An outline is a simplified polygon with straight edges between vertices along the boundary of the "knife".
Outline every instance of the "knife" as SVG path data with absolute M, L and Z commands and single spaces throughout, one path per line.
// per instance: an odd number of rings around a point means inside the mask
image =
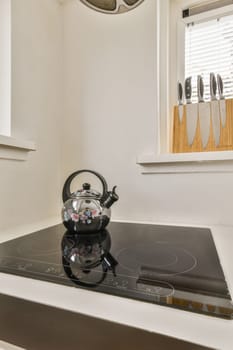
M 203 78 L 199 75 L 198 74 L 197 81 L 198 102 L 199 116 L 199 118 L 201 135 L 201 139 L 203 147 L 204 149 L 207 146 L 210 134 L 210 105 L 209 103 L 204 101 L 204 87 Z
M 180 124 L 182 122 L 183 116 L 183 88 L 181 83 L 179 81 L 178 84 L 178 111 Z
M 210 101 L 211 108 L 211 112 L 213 131 L 215 141 L 215 145 L 218 146 L 220 142 L 220 121 L 219 104 L 216 96 L 217 86 L 216 78 L 214 73 L 210 73 L 210 87 L 211 103 Z
M 186 108 L 186 116 L 187 132 L 188 144 L 191 146 L 193 144 L 196 132 L 198 116 L 198 113 L 197 104 L 192 104 L 191 98 L 192 96 L 192 85 L 191 83 L 192 77 L 190 77 L 185 79 L 185 88 Z
M 220 115 L 222 126 L 225 127 L 226 123 L 226 103 L 225 98 L 223 92 L 223 83 L 222 78 L 220 74 L 217 74 L 217 80 L 219 95 L 219 99 Z

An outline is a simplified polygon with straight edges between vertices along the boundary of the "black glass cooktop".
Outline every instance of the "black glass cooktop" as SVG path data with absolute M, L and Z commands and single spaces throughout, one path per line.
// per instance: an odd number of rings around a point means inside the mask
M 195 312 L 231 319 L 233 318 L 233 305 L 210 230 L 205 228 L 198 228 L 122 223 L 111 223 L 105 231 L 92 234 L 74 234 L 66 232 L 62 224 L 46 229 L 0 244 L 0 271 L 3 272 L 76 287 L 84 289 L 91 289 L 97 291 Z

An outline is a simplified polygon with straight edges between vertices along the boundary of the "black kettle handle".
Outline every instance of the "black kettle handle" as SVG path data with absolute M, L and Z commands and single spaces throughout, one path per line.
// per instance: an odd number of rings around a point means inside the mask
M 107 183 L 103 176 L 93 170 L 83 169 L 84 170 L 79 170 L 71 174 L 67 179 L 63 187 L 62 196 L 63 202 L 65 202 L 69 199 L 72 198 L 72 193 L 71 195 L 70 189 L 71 183 L 74 178 L 80 174 L 84 172 L 88 172 L 98 177 L 102 184 L 103 188 L 103 192 L 102 196 L 100 200 L 103 203 L 108 193 L 108 188 Z

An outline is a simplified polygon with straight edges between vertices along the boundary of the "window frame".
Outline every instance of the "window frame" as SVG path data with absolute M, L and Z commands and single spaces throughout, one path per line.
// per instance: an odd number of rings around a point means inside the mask
M 17 139 L 12 136 L 14 132 L 11 121 L 12 121 L 12 113 L 11 109 L 12 99 L 12 71 L 11 67 L 12 63 L 12 5 L 11 0 L 5 0 L 1 3 L 2 9 L 1 14 L 4 18 L 1 22 L 0 31 L 1 29 L 1 38 L 0 43 L 4 46 L 0 52 L 0 63 L 2 66 L 0 78 L 1 78 L 0 85 L 0 91 L 2 98 L 1 106 L 3 106 L 0 111 L 0 159 L 17 160 L 26 160 L 29 151 L 35 151 L 36 149 L 35 143 L 30 141 Z

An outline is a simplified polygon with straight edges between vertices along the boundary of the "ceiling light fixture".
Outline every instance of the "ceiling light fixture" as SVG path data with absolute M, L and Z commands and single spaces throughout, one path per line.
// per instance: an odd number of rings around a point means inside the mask
M 83 3 L 90 8 L 103 13 L 116 14 L 118 14 L 126 12 L 132 10 L 141 4 L 144 0 L 79 0 Z

